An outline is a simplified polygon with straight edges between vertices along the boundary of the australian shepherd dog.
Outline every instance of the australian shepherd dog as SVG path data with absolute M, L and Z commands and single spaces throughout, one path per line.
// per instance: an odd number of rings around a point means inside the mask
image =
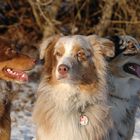
M 110 88 L 109 99 L 110 104 L 112 107 L 112 116 L 116 126 L 118 135 L 120 140 L 131 140 L 134 132 L 135 124 L 135 116 L 137 109 L 140 104 L 140 94 L 139 96 L 140 90 L 140 45 L 138 41 L 133 37 L 128 35 L 125 35 L 121 36 L 113 36 L 109 38 L 114 42 L 115 46 L 115 57 L 113 57 L 109 63 L 111 74 L 109 82 L 109 90 Z
M 33 119 L 36 124 L 37 128 L 37 140 L 115 140 L 115 130 L 110 113 L 110 108 L 107 103 L 107 84 L 106 80 L 107 70 L 107 65 L 104 59 L 104 56 L 112 56 L 114 52 L 112 45 L 113 45 L 112 41 L 107 39 L 101 38 L 95 35 L 90 36 L 76 35 L 71 36 L 56 36 L 48 38 L 43 40 L 40 46 L 40 57 L 45 59 L 44 68 L 41 81 L 38 89 L 37 98 L 33 113 Z

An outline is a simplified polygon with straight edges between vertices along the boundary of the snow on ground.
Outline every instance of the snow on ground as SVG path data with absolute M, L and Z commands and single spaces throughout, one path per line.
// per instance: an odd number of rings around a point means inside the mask
M 11 111 L 12 125 L 12 136 L 11 140 L 33 140 L 35 136 L 35 126 L 33 126 L 32 120 L 31 118 L 33 105 L 35 100 L 34 93 L 35 93 L 38 86 L 36 83 L 30 83 L 27 85 L 21 85 L 19 91 L 18 96 L 13 103 L 12 112 Z M 140 111 L 139 109 L 136 115 L 136 126 L 134 135 L 133 140 L 140 140 Z
M 12 129 L 11 140 L 35 140 L 35 127 L 33 124 L 31 116 L 32 116 L 32 110 L 34 105 L 35 99 L 35 95 L 38 85 L 37 83 L 31 82 L 30 83 L 22 85 L 19 85 L 18 89 L 18 93 L 13 102 L 12 110 L 11 114 L 12 122 Z M 136 115 L 136 126 L 134 135 L 133 140 L 140 140 L 140 109 L 139 109 Z
M 29 74 L 30 76 L 30 82 L 25 84 L 17 85 L 18 84 L 13 84 L 13 89 L 16 93 L 16 95 L 12 102 L 11 115 L 12 125 L 11 140 L 35 140 L 35 126 L 33 125 L 32 118 L 32 112 L 35 100 L 36 92 L 38 87 L 38 83 L 40 78 L 41 67 L 39 66 L 38 66 Z
M 133 138 L 133 140 L 140 140 L 140 108 L 139 108 L 136 115 L 136 121 L 135 132 Z
M 19 88 L 18 96 L 16 98 L 13 102 L 12 110 L 11 114 L 12 124 L 12 129 L 11 140 L 33 140 L 33 139 L 35 136 L 35 128 L 32 121 L 32 112 L 33 106 L 35 99 L 34 92 L 35 94 L 38 85 L 34 83 L 31 83 L 27 85 L 21 85 Z

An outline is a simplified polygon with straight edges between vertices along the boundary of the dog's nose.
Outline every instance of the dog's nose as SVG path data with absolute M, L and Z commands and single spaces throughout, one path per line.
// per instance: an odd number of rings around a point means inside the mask
M 60 66 L 59 64 L 58 71 L 61 75 L 64 75 L 68 73 L 69 69 L 69 67 L 67 65 L 63 64 L 61 64 Z

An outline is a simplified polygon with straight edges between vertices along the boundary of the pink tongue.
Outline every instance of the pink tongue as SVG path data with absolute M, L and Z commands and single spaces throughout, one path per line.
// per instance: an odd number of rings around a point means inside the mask
M 17 70 L 12 71 L 14 72 L 7 72 L 9 76 L 10 77 L 19 81 L 25 82 L 28 81 L 28 75 L 23 71 Z M 14 74 L 15 71 L 16 74 Z
M 139 78 L 140 78 L 140 66 L 137 66 L 136 68 L 136 72 Z
M 20 73 L 17 77 L 16 79 L 18 80 L 19 79 L 21 81 L 28 81 L 28 77 L 27 74 L 23 73 Z

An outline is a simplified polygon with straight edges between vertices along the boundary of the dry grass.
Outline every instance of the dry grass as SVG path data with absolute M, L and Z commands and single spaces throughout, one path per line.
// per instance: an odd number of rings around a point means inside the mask
M 44 0 L 29 0 L 30 3 L 34 12 L 34 16 L 36 17 L 36 20 L 41 29 L 42 30 L 46 32 L 44 33 L 48 36 L 55 33 L 72 34 L 90 34 L 95 33 L 101 35 L 101 36 L 117 34 L 131 34 L 131 35 L 136 37 L 140 35 L 140 9 L 139 4 L 140 6 L 140 1 L 138 0 L 123 0 L 119 1 L 115 0 L 106 0 L 102 1 L 94 0 L 66 0 L 68 1 L 62 0 L 58 0 L 56 1 L 52 0 L 48 0 L 47 2 Z
M 18 43 L 18 45 L 26 44 L 29 46 L 31 46 L 37 42 L 42 38 L 42 32 L 45 36 L 49 36 L 55 34 L 62 34 L 66 35 L 73 34 L 82 34 L 87 35 L 96 33 L 101 36 L 112 35 L 118 34 L 123 35 L 128 34 L 133 36 L 140 40 L 139 36 L 140 36 L 140 0 L 26 0 L 28 1 L 22 0 L 2 0 L 0 3 L 0 9 L 2 14 L 0 21 L 3 20 L 3 16 L 8 17 L 9 22 L 13 16 L 17 20 L 12 24 L 6 24 L 3 21 L 0 25 L 0 29 L 6 29 L 6 32 L 2 33 L 1 31 L 1 35 L 11 39 L 13 41 Z M 9 5 L 10 9 L 9 11 L 3 10 L 3 5 Z M 14 5 L 18 5 L 18 8 Z

